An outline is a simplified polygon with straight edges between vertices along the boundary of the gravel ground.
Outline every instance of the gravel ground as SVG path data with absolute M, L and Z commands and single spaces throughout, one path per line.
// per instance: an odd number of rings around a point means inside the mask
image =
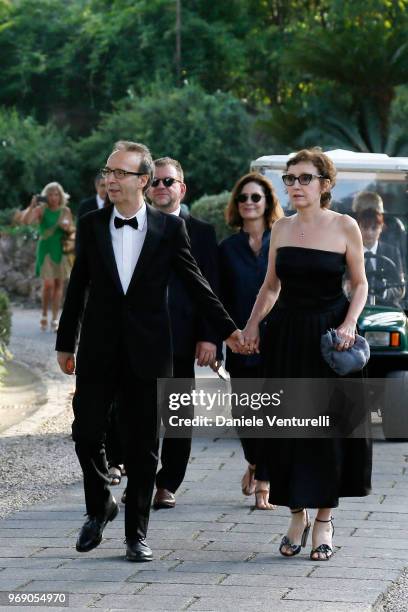
M 0 518 L 40 500 L 55 497 L 62 486 L 76 482 L 82 478 L 81 472 L 70 436 L 70 430 L 72 419 L 71 396 L 74 383 L 60 372 L 56 363 L 54 347 L 55 335 L 50 332 L 40 333 L 38 325 L 39 311 L 16 308 L 13 312 L 12 338 L 10 348 L 16 360 L 26 364 L 33 371 L 40 376 L 48 391 L 48 403 L 38 411 L 36 418 L 13 428 L 0 437 Z
M 408 612 L 408 568 L 406 568 L 400 577 L 390 589 L 384 600 L 379 606 L 375 608 L 376 612 Z
M 0 519 L 35 502 L 56 496 L 62 486 L 81 480 L 81 475 L 70 435 L 71 409 L 67 408 L 61 415 L 51 418 L 43 423 L 35 434 L 22 436 L 13 436 L 0 439 Z

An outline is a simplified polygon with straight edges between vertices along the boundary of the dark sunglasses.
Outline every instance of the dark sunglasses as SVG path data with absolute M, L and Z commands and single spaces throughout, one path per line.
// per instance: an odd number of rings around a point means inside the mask
M 304 186 L 309 185 L 313 178 L 326 178 L 321 175 L 316 175 L 304 173 L 296 177 L 294 174 L 285 174 L 281 177 L 283 181 L 286 186 L 293 186 L 298 179 L 299 184 Z
M 254 203 L 258 203 L 264 196 L 258 193 L 248 194 L 241 193 L 241 194 L 237 196 L 237 201 L 240 203 L 245 203 L 249 199 Z
M 178 182 L 181 183 L 183 182 L 173 177 L 167 177 L 162 179 L 160 178 L 154 178 L 152 181 L 151 186 L 153 187 L 157 187 L 161 184 L 159 183 L 162 182 L 163 186 L 167 188 L 172 186 L 174 182 Z

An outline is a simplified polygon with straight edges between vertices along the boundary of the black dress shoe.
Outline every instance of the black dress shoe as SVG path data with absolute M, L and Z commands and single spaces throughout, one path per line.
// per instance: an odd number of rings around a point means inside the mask
M 153 560 L 153 555 L 152 551 L 146 542 L 145 538 L 135 538 L 133 539 L 127 539 L 126 542 L 127 546 L 126 551 L 126 560 L 134 562 L 145 562 Z
M 113 521 L 119 512 L 119 507 L 114 498 L 113 497 L 107 512 L 104 516 L 100 517 L 94 516 L 88 516 L 88 518 L 82 527 L 76 543 L 76 550 L 79 552 L 87 552 L 95 548 L 101 543 L 103 535 L 103 531 L 108 521 Z
M 174 508 L 176 503 L 175 495 L 170 491 L 164 488 L 158 488 L 154 497 L 153 504 L 154 509 L 167 509 Z

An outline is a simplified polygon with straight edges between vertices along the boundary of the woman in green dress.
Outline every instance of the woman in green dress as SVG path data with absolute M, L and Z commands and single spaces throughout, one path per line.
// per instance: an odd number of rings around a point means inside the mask
M 64 191 L 61 185 L 56 182 L 51 182 L 45 186 L 41 193 L 41 197 L 33 196 L 29 206 L 23 213 L 20 221 L 25 224 L 39 223 L 39 238 L 36 256 L 36 275 L 43 280 L 42 293 L 42 313 L 40 324 L 42 330 L 46 330 L 48 326 L 48 309 L 50 304 L 52 313 L 51 326 L 51 331 L 57 331 L 58 325 L 58 315 L 61 303 L 64 281 L 69 277 L 70 269 L 69 261 L 63 250 L 63 240 L 67 233 L 72 230 L 73 223 L 71 211 L 67 206 L 68 195 Z

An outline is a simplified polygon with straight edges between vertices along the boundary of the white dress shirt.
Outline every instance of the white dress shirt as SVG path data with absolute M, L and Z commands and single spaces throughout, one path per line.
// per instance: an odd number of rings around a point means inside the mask
M 368 253 L 369 252 L 375 255 L 377 254 L 378 244 L 379 244 L 377 240 L 376 243 L 370 248 L 368 248 L 364 247 L 364 253 Z M 372 269 L 375 270 L 376 270 L 376 264 L 377 262 L 375 258 L 373 258 L 371 259 Z
M 102 210 L 100 209 L 104 208 L 105 200 L 100 197 L 99 194 L 96 194 L 96 199 L 98 210 Z
M 138 228 L 137 230 L 126 224 L 121 228 L 115 228 L 114 223 L 115 216 L 125 220 L 125 218 L 114 206 L 110 221 L 110 230 L 114 254 L 121 284 L 124 292 L 126 294 L 143 246 L 146 235 L 147 227 L 147 220 L 146 205 L 144 202 L 142 206 L 138 211 L 135 216 L 138 222 Z
M 175 215 L 176 216 L 180 216 L 181 208 L 181 206 L 178 206 L 178 208 L 170 213 L 171 214 Z

